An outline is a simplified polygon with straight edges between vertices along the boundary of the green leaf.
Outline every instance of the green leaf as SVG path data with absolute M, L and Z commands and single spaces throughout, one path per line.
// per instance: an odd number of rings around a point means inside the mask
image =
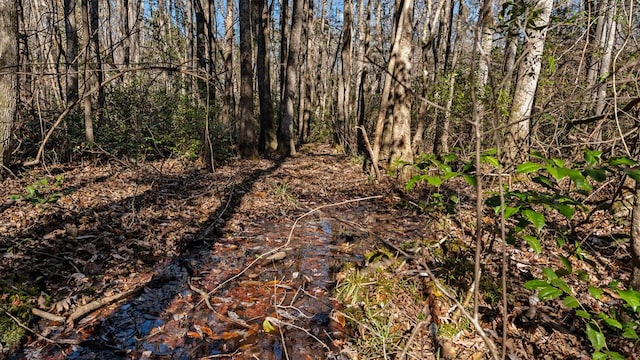
M 570 220 L 574 214 L 575 213 L 575 209 L 568 205 L 555 203 L 551 205 L 554 208 L 562 215 L 568 220 Z
M 531 209 L 525 209 L 521 211 L 522 214 L 525 219 L 532 223 L 538 232 L 545 226 L 545 219 L 544 215 Z
M 573 296 L 572 296 L 568 295 L 570 296 L 565 296 L 562 301 L 565 306 L 572 309 L 578 308 L 580 305 L 576 298 Z
M 608 360 L 608 359 L 607 355 L 601 352 L 597 351 L 592 354 L 592 360 Z
M 526 242 L 527 242 L 534 252 L 539 253 L 537 254 L 541 253 L 542 249 L 541 245 L 537 237 L 530 235 L 524 235 L 523 237 Z
M 525 281 L 524 286 L 526 289 L 533 290 L 549 286 L 548 282 L 543 280 L 538 279 L 534 279 L 534 280 Z
M 544 268 L 543 271 L 548 280 L 553 280 L 558 278 L 558 277 L 554 270 L 550 268 Z
M 413 176 L 408 182 L 405 186 L 405 190 L 410 190 L 414 188 L 416 184 L 420 181 L 420 176 Z
M 627 169 L 629 170 L 625 170 L 625 173 L 631 178 L 637 182 L 639 182 L 640 184 L 640 170 L 634 169 Z
M 466 174 L 463 174 L 462 177 L 468 184 L 474 187 L 477 187 L 477 180 L 475 176 Z
M 602 151 L 585 149 L 584 152 L 584 158 L 586 163 L 590 166 L 594 166 L 600 160 L 602 153 Z
M 541 175 L 532 178 L 533 181 L 553 191 L 557 190 L 557 183 L 553 182 L 549 177 Z
M 600 300 L 602 296 L 603 292 L 603 290 L 599 288 L 591 286 L 589 286 L 588 290 L 592 297 L 593 297 L 597 300 Z
M 628 322 L 624 324 L 624 326 L 622 336 L 627 339 L 637 340 L 640 339 L 636 331 L 637 326 L 638 325 L 632 322 Z
M 576 310 L 576 315 L 587 320 L 589 320 L 591 319 L 591 315 L 587 312 L 583 310 Z
M 275 331 L 276 329 L 269 321 L 266 317 L 262 324 L 263 325 L 263 329 L 266 333 L 270 333 Z
M 622 324 L 618 321 L 616 319 L 612 318 L 605 313 L 602 313 L 602 312 L 598 314 L 598 317 L 602 319 L 608 325 L 612 327 L 617 329 L 621 329 L 623 328 Z
M 570 260 L 564 256 L 560 255 L 559 259 L 565 268 L 568 274 L 571 274 L 573 271 L 572 264 Z
M 570 288 L 566 282 L 562 279 L 561 278 L 558 278 L 551 280 L 550 284 L 560 289 L 564 292 L 568 294 L 572 294 L 572 292 Z
M 603 169 L 597 168 L 599 169 L 587 169 L 583 171 L 583 174 L 592 178 L 598 182 L 602 182 L 606 180 L 606 171 Z
M 429 176 L 425 175 L 423 178 L 423 180 L 427 181 L 427 183 L 433 186 L 438 187 L 442 184 L 442 179 L 438 176 Z
M 523 163 L 518 165 L 516 169 L 516 172 L 526 174 L 537 171 L 543 167 L 542 165 L 536 163 L 530 162 L 525 162 Z
M 621 298 L 627 303 L 627 305 L 631 307 L 634 312 L 638 312 L 638 308 L 640 307 L 640 292 L 636 291 L 632 289 L 627 289 L 629 290 L 618 290 L 618 293 Z
M 504 215 L 505 219 L 507 219 L 517 212 L 519 211 L 519 207 L 512 207 L 506 206 L 504 210 Z
M 564 168 L 565 166 L 565 161 L 562 159 L 557 158 L 553 158 L 552 160 L 551 158 L 552 163 L 556 166 L 560 168 Z
M 35 197 L 38 192 L 37 191 L 34 186 L 28 185 L 25 189 L 28 196 L 29 197 Z
M 565 177 L 568 176 L 568 169 L 563 167 L 559 167 L 551 165 L 547 165 L 546 168 L 547 172 L 554 177 L 556 181 L 559 181 Z
M 500 167 L 500 163 L 499 163 L 498 159 L 492 156 L 481 156 L 481 162 L 483 163 L 487 163 L 491 165 L 496 169 Z
M 572 179 L 577 188 L 587 191 L 591 191 L 593 189 L 592 188 L 591 184 L 587 181 L 585 177 L 581 172 L 577 170 L 569 169 L 567 172 L 568 176 Z
M 621 156 L 623 157 L 613 157 L 608 160 L 609 164 L 613 166 L 618 166 L 622 165 L 633 166 L 637 164 L 637 162 L 627 157 Z
M 596 352 L 598 352 L 602 349 L 606 347 L 606 341 L 604 336 L 601 331 L 597 328 L 598 327 L 591 322 L 587 324 L 586 329 L 587 336 L 592 345 Z
M 611 360 L 626 360 L 626 358 L 624 356 L 617 352 L 611 351 L 605 351 L 605 353 L 608 357 Z
M 541 288 L 539 292 L 538 296 L 540 300 L 551 300 L 555 299 L 559 297 L 563 294 L 563 291 L 552 286 L 547 286 L 549 287 Z
M 454 153 L 447 153 L 443 158 L 444 161 L 448 163 L 449 163 L 458 159 L 458 156 Z

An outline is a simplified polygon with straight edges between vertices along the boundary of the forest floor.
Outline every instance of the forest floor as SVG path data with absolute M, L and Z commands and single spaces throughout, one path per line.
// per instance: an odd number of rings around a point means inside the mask
M 475 190 L 460 182 L 439 191 L 457 196 L 455 206 L 423 206 L 426 189 L 406 193 L 388 177 L 377 184 L 361 172 L 361 164 L 322 145 L 304 147 L 298 157 L 281 160 L 239 161 L 209 173 L 189 162 L 174 160 L 132 165 L 116 161 L 28 171 L 0 183 L 0 356 L 12 359 L 370 359 L 487 359 L 487 346 L 452 299 L 435 286 L 429 271 L 468 309 L 472 308 L 469 288 L 473 280 L 475 209 Z M 584 331 L 584 321 L 557 301 L 541 303 L 521 284 L 540 274 L 543 267 L 558 267 L 553 245 L 538 255 L 525 244 L 507 247 L 508 310 L 506 351 L 510 359 L 591 359 L 590 346 Z M 490 340 L 500 346 L 503 340 L 500 289 L 502 248 L 496 237 L 495 215 L 488 211 L 482 220 L 487 228 L 483 257 L 479 324 Z M 585 228 L 584 232 L 605 240 L 585 246 L 606 270 L 583 269 L 604 282 L 623 278 L 628 271 L 627 243 L 606 240 L 626 228 L 601 218 L 597 229 L 609 229 L 604 233 Z M 621 343 L 619 351 L 634 352 Z

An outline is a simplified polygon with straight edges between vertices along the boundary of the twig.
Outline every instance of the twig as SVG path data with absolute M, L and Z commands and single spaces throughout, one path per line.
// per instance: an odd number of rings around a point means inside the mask
M 420 320 L 416 325 L 413 330 L 402 351 L 398 357 L 396 358 L 401 359 L 405 359 L 407 353 L 410 346 L 420 329 L 424 324 L 426 320 Z
M 65 318 L 61 316 L 56 315 L 37 308 L 32 308 L 31 311 L 33 314 L 41 318 L 55 322 L 65 323 Z
M 138 287 L 118 294 L 117 294 L 96 300 L 89 303 L 78 308 L 70 315 L 66 321 L 68 326 L 73 327 L 75 321 L 96 310 L 100 309 L 100 308 L 139 292 L 143 289 L 143 285 Z
M 323 205 L 319 206 L 308 211 L 297 218 L 291 228 L 286 242 L 282 245 L 259 255 L 244 268 L 239 272 L 221 283 L 208 293 L 209 296 L 241 276 L 250 269 L 258 262 L 264 258 L 281 250 L 289 246 L 295 229 L 300 220 L 318 211 L 326 208 L 339 206 L 351 203 L 364 201 L 382 198 L 382 195 L 376 195 L 361 198 L 351 199 L 336 203 Z M 201 300 L 196 306 L 200 305 L 204 300 Z
M 187 282 L 191 290 L 199 294 L 203 299 L 208 307 L 220 321 L 227 322 L 234 324 L 247 329 L 252 329 L 253 327 L 245 321 L 225 316 L 217 312 L 213 307 L 210 302 L 210 298 L 209 294 L 193 285 L 190 278 L 188 278 Z
M 71 339 L 58 339 L 56 340 L 50 339 L 26 326 L 17 318 L 4 309 L 2 309 L 3 313 L 12 320 L 20 327 L 36 336 L 39 339 L 47 342 L 53 344 L 69 344 L 73 345 L 81 343 L 79 340 Z
M 486 334 L 483 329 L 480 325 L 476 317 L 472 316 L 462 305 L 453 294 L 450 293 L 448 289 L 443 286 L 430 269 L 428 265 L 425 261 L 421 261 L 421 265 L 424 267 L 425 271 L 431 280 L 439 290 L 457 306 L 465 317 L 468 319 L 473 326 L 475 330 L 482 339 L 487 346 L 490 353 L 493 359 L 498 359 L 500 358 L 498 354 L 494 343 Z

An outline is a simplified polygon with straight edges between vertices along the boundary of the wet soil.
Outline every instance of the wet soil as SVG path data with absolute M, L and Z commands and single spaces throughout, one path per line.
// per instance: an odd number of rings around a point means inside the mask
M 349 358 L 340 354 L 344 340 L 350 335 L 332 292 L 337 271 L 347 262 L 362 263 L 362 254 L 377 245 L 377 235 L 424 236 L 419 216 L 404 217 L 405 228 L 392 228 L 388 215 L 391 192 L 375 187 L 354 162 L 323 145 L 306 149 L 300 156 L 284 161 L 263 160 L 217 169 L 213 175 L 195 168 L 192 164 L 175 161 L 125 168 L 115 163 L 95 167 L 56 169 L 41 173 L 31 172 L 20 181 L 7 181 L 2 195 L 5 200 L 12 194 L 24 194 L 24 188 L 46 177 L 51 181 L 38 189 L 43 197 L 54 194 L 60 198 L 42 204 L 27 198 L 6 201 L 1 215 L 3 270 L 15 273 L 5 280 L 15 284 L 22 279 L 40 290 L 40 307 L 47 312 L 69 318 L 82 306 L 129 290 L 133 294 L 118 302 L 108 303 L 66 325 L 41 318 L 35 330 L 48 340 L 30 334 L 22 348 L 9 358 L 92 359 L 157 359 L 226 358 L 243 359 L 302 359 Z

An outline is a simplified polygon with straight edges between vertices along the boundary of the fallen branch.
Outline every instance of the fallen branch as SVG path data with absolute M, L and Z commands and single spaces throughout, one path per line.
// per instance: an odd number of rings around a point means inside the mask
M 203 301 L 207 301 L 211 295 L 241 276 L 245 273 L 257 263 L 266 257 L 281 251 L 289 246 L 295 229 L 300 220 L 318 211 L 326 208 L 339 206 L 352 203 L 382 198 L 382 195 L 377 195 L 366 197 L 346 200 L 341 202 L 319 206 L 308 211 L 297 218 L 294 222 L 290 231 L 286 242 L 282 245 L 266 252 L 258 256 L 244 268 L 239 272 L 221 283 L 212 290 L 208 292 L 206 297 L 205 297 L 195 306 L 199 306 Z
M 89 303 L 78 308 L 68 317 L 66 322 L 68 326 L 72 328 L 77 320 L 83 317 L 92 312 L 112 303 L 120 300 L 127 297 L 135 294 L 141 291 L 145 286 L 139 286 L 139 287 L 117 294 L 96 300 Z
M 61 316 L 56 315 L 37 308 L 32 308 L 31 310 L 33 314 L 41 318 L 55 322 L 63 323 L 65 322 L 65 318 Z

